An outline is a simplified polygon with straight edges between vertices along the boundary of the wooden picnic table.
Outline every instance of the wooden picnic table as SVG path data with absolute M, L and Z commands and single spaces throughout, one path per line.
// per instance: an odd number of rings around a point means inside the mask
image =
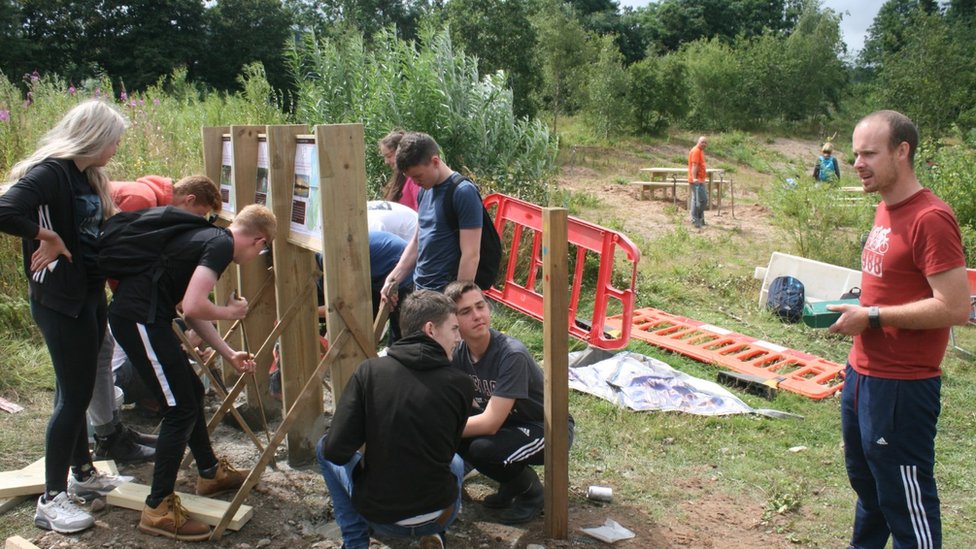
M 666 190 L 670 187 L 672 191 L 672 198 L 676 202 L 676 191 L 678 187 L 688 187 L 687 179 L 688 169 L 675 167 L 652 167 L 650 168 L 641 168 L 640 173 L 647 176 L 647 181 L 635 181 L 631 183 L 641 187 L 639 196 L 642 201 L 646 191 L 650 191 L 652 195 L 655 189 L 661 188 Z M 708 187 L 709 208 L 721 211 L 723 191 L 722 187 L 726 182 L 731 183 L 731 179 L 725 180 L 725 169 L 710 168 L 706 170 Z M 689 209 L 691 198 L 689 192 Z

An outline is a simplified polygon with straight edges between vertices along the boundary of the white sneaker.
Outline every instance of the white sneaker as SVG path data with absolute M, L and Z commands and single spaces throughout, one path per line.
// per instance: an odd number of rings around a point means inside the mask
M 83 481 L 78 481 L 73 474 L 68 474 L 68 483 L 67 488 L 68 494 L 85 499 L 91 499 L 99 497 L 103 497 L 119 486 L 134 479 L 132 476 L 119 475 L 115 475 L 108 473 L 103 473 L 93 469 L 91 474 L 87 480 Z
M 66 492 L 61 492 L 55 497 L 44 504 L 44 496 L 41 496 L 38 500 L 35 516 L 35 525 L 43 529 L 50 530 L 60 533 L 72 533 L 84 530 L 94 525 L 94 518 L 87 512 L 77 505 L 84 504 L 84 499 L 69 496 Z

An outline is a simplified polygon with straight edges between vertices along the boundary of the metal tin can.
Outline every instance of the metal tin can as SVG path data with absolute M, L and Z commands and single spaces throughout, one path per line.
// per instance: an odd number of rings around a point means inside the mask
M 587 492 L 587 498 L 594 501 L 607 502 L 612 502 L 612 488 L 604 486 L 593 486 L 589 486 Z

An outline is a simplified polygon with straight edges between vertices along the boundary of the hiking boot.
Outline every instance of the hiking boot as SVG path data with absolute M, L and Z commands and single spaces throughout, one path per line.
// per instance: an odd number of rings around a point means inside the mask
M 420 537 L 420 549 L 445 549 L 444 536 L 443 532 L 436 534 L 428 535 Z
M 131 430 L 117 423 L 112 434 L 104 437 L 95 434 L 94 456 L 96 460 L 111 459 L 123 464 L 139 463 L 153 460 L 155 456 L 155 449 L 137 442 L 129 434 Z
M 84 503 L 83 499 L 71 496 L 64 492 L 60 492 L 57 496 L 45 502 L 44 494 L 38 499 L 34 521 L 36 526 L 40 528 L 66 534 L 82 531 L 94 525 L 94 517 L 79 506 Z
M 503 524 L 512 525 L 527 523 L 534 519 L 542 512 L 544 505 L 544 489 L 535 471 L 530 467 L 526 467 L 525 472 L 519 478 L 524 481 L 528 479 L 528 487 L 513 499 L 512 504 L 501 513 L 500 520 Z
M 152 535 L 161 536 L 184 541 L 201 541 L 209 538 L 211 530 L 207 524 L 189 517 L 187 511 L 182 505 L 179 497 L 175 494 L 170 494 L 157 507 L 153 508 L 145 504 L 138 527 L 141 532 Z
M 92 499 L 105 496 L 119 486 L 127 482 L 132 481 L 134 477 L 100 472 L 93 468 L 90 472 L 89 476 L 84 480 L 78 480 L 73 473 L 68 475 L 67 493 L 78 498 L 88 499 Z
M 197 495 L 208 497 L 218 495 L 236 490 L 243 485 L 250 471 L 238 471 L 224 458 L 221 457 L 216 467 L 214 478 L 208 479 L 201 475 L 198 478 L 196 484 L 196 491 Z

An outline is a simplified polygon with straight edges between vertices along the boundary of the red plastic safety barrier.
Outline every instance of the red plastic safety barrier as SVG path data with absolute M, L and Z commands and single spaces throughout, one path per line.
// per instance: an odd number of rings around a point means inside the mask
M 630 319 L 634 311 L 636 273 L 640 255 L 639 249 L 623 234 L 568 216 L 568 243 L 576 248 L 573 272 L 569 273 L 571 286 L 567 324 L 571 335 L 595 347 L 609 350 L 625 348 L 629 341 L 631 326 Z M 485 207 L 493 214 L 494 224 L 508 253 L 507 263 L 503 260 L 504 281 L 488 290 L 487 296 L 529 316 L 541 321 L 543 316 L 543 297 L 539 290 L 542 268 L 541 252 L 542 230 L 542 210 L 540 206 L 501 194 L 490 194 L 484 198 Z M 595 254 L 598 272 L 590 319 L 579 319 L 579 306 L 587 254 Z M 617 251 L 623 251 L 629 270 L 629 286 L 621 289 L 613 285 L 613 276 Z M 622 317 L 629 320 L 619 326 L 619 332 L 611 334 L 605 332 L 608 308 L 614 301 L 618 302 Z
M 684 317 L 677 316 L 651 308 L 637 309 L 629 320 L 619 316 L 608 318 L 608 326 L 620 326 L 629 322 L 633 324 L 633 337 L 665 349 L 682 354 L 700 361 L 725 367 L 737 372 L 755 375 L 767 380 L 775 380 L 777 387 L 815 399 L 825 398 L 840 390 L 843 384 L 844 366 L 815 356 Z

